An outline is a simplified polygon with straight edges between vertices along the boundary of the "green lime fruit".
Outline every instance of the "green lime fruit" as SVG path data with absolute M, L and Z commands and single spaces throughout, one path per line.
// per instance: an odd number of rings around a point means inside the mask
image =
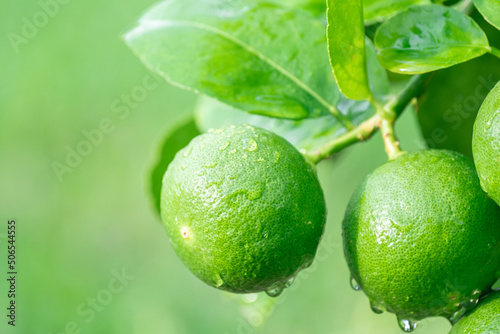
M 416 327 L 417 321 L 429 316 L 442 316 L 450 318 L 458 311 L 472 307 L 481 294 L 492 286 L 500 274 L 500 208 L 482 190 L 472 161 L 459 153 L 443 150 L 427 150 L 405 155 L 384 164 L 367 177 L 357 189 L 350 200 L 343 223 L 343 236 L 345 256 L 357 288 L 362 289 L 370 299 L 373 311 L 380 313 L 386 310 L 396 314 L 403 330 L 410 331 Z
M 496 334 L 500 333 L 500 291 L 492 293 L 482 300 L 481 301 L 478 306 L 468 313 L 455 324 L 449 334 Z
M 483 103 L 479 111 L 474 127 L 472 147 L 474 159 L 483 189 L 500 205 L 500 83 L 498 83 L 489 94 Z
M 309 266 L 314 257 L 324 229 L 326 214 L 324 196 L 314 169 L 296 149 L 282 137 L 263 129 L 246 125 L 239 125 L 210 130 L 206 133 L 194 138 L 186 147 L 179 151 L 164 175 L 161 198 L 161 209 L 162 219 L 175 252 L 194 275 L 211 286 L 235 293 L 247 293 L 264 291 L 273 296 L 278 295 L 293 279 L 300 270 Z

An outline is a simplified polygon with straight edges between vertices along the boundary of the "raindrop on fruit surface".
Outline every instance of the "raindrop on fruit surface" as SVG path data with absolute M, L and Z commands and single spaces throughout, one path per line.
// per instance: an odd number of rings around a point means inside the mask
M 253 152 L 257 150 L 258 148 L 257 143 L 254 139 L 250 138 L 246 138 L 248 139 L 244 139 L 243 144 L 243 150 L 245 150 L 249 152 Z
M 473 299 L 467 300 L 460 303 L 460 304 L 465 310 L 469 311 L 475 308 L 479 302 L 479 299 Z
M 285 287 L 288 288 L 292 285 L 295 279 L 295 277 L 290 278 L 287 282 L 286 281 Z
M 370 301 L 370 306 L 372 310 L 375 314 L 381 314 L 385 311 L 384 307 L 380 304 L 374 301 Z
M 228 141 L 226 142 L 221 146 L 219 147 L 219 151 L 224 151 L 230 144 L 230 142 Z
M 401 329 L 405 332 L 411 332 L 417 328 L 418 324 L 419 323 L 410 319 L 399 319 L 398 317 L 398 322 Z
M 283 286 L 279 286 L 275 287 L 269 288 L 265 291 L 268 296 L 273 297 L 278 297 L 283 292 L 284 288 Z
M 189 147 L 185 149 L 183 153 L 183 157 L 187 157 L 191 154 L 192 150 L 192 147 Z
M 353 290 L 357 291 L 361 291 L 362 289 L 360 285 L 355 278 L 351 276 L 350 283 Z

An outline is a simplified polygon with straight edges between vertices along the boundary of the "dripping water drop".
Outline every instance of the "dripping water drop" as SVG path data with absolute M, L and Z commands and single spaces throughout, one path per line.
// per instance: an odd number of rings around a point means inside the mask
M 351 276 L 350 283 L 353 290 L 357 291 L 361 291 L 361 287 L 360 285 L 355 278 Z
M 411 332 L 417 328 L 418 324 L 418 322 L 408 319 L 399 319 L 398 317 L 398 322 L 401 329 L 405 332 Z

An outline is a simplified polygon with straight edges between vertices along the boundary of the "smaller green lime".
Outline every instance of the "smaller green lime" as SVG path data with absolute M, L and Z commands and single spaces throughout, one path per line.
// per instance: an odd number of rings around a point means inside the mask
M 324 197 L 314 169 L 292 145 L 281 137 L 269 131 L 247 125 L 240 125 L 214 129 L 193 139 L 188 146 L 179 151 L 167 170 L 163 180 L 161 203 L 162 218 L 172 245 L 180 259 L 199 279 L 216 288 L 237 293 L 245 293 L 265 291 L 274 296 L 279 294 L 291 281 L 300 270 L 310 265 L 314 257 L 323 232 L 326 214 Z
M 472 145 L 474 158 L 483 189 L 500 205 L 500 83 L 498 83 L 489 94 L 483 103 L 480 109 L 474 126 L 473 141 Z
M 479 303 L 477 307 L 468 313 L 454 325 L 450 333 L 451 334 L 500 334 L 500 291 L 496 291 L 489 295 Z

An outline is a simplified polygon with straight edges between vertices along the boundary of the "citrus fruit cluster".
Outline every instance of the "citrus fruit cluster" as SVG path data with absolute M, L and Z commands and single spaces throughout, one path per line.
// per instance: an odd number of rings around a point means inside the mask
M 244 293 L 265 291 L 275 297 L 289 284 L 300 270 L 309 266 L 313 259 L 324 229 L 326 214 L 324 197 L 314 169 L 294 147 L 284 139 L 269 131 L 247 125 L 240 125 L 211 130 L 193 139 L 187 147 L 179 151 L 164 176 L 162 191 L 162 218 L 173 247 L 186 266 L 200 279 L 210 285 L 229 292 Z
M 492 288 L 500 276 L 500 189 L 500 88 L 498 84 L 486 100 L 476 121 L 473 144 L 475 163 L 461 154 L 445 150 L 428 150 L 402 154 L 382 165 L 365 178 L 352 196 L 342 224 L 345 255 L 355 289 L 364 291 L 369 298 L 373 312 L 380 313 L 386 311 L 396 314 L 401 329 L 411 332 L 424 317 L 442 316 L 457 324 L 451 333 L 498 333 L 499 293 L 492 293 Z M 266 292 L 271 296 L 278 296 L 291 283 L 298 272 L 311 264 L 324 230 L 326 211 L 324 196 L 314 168 L 297 149 L 281 137 L 269 131 L 248 125 L 239 125 L 213 129 L 193 139 L 186 147 L 179 151 L 164 175 L 161 198 L 161 215 L 173 248 L 184 263 L 199 279 L 214 287 L 235 293 Z

